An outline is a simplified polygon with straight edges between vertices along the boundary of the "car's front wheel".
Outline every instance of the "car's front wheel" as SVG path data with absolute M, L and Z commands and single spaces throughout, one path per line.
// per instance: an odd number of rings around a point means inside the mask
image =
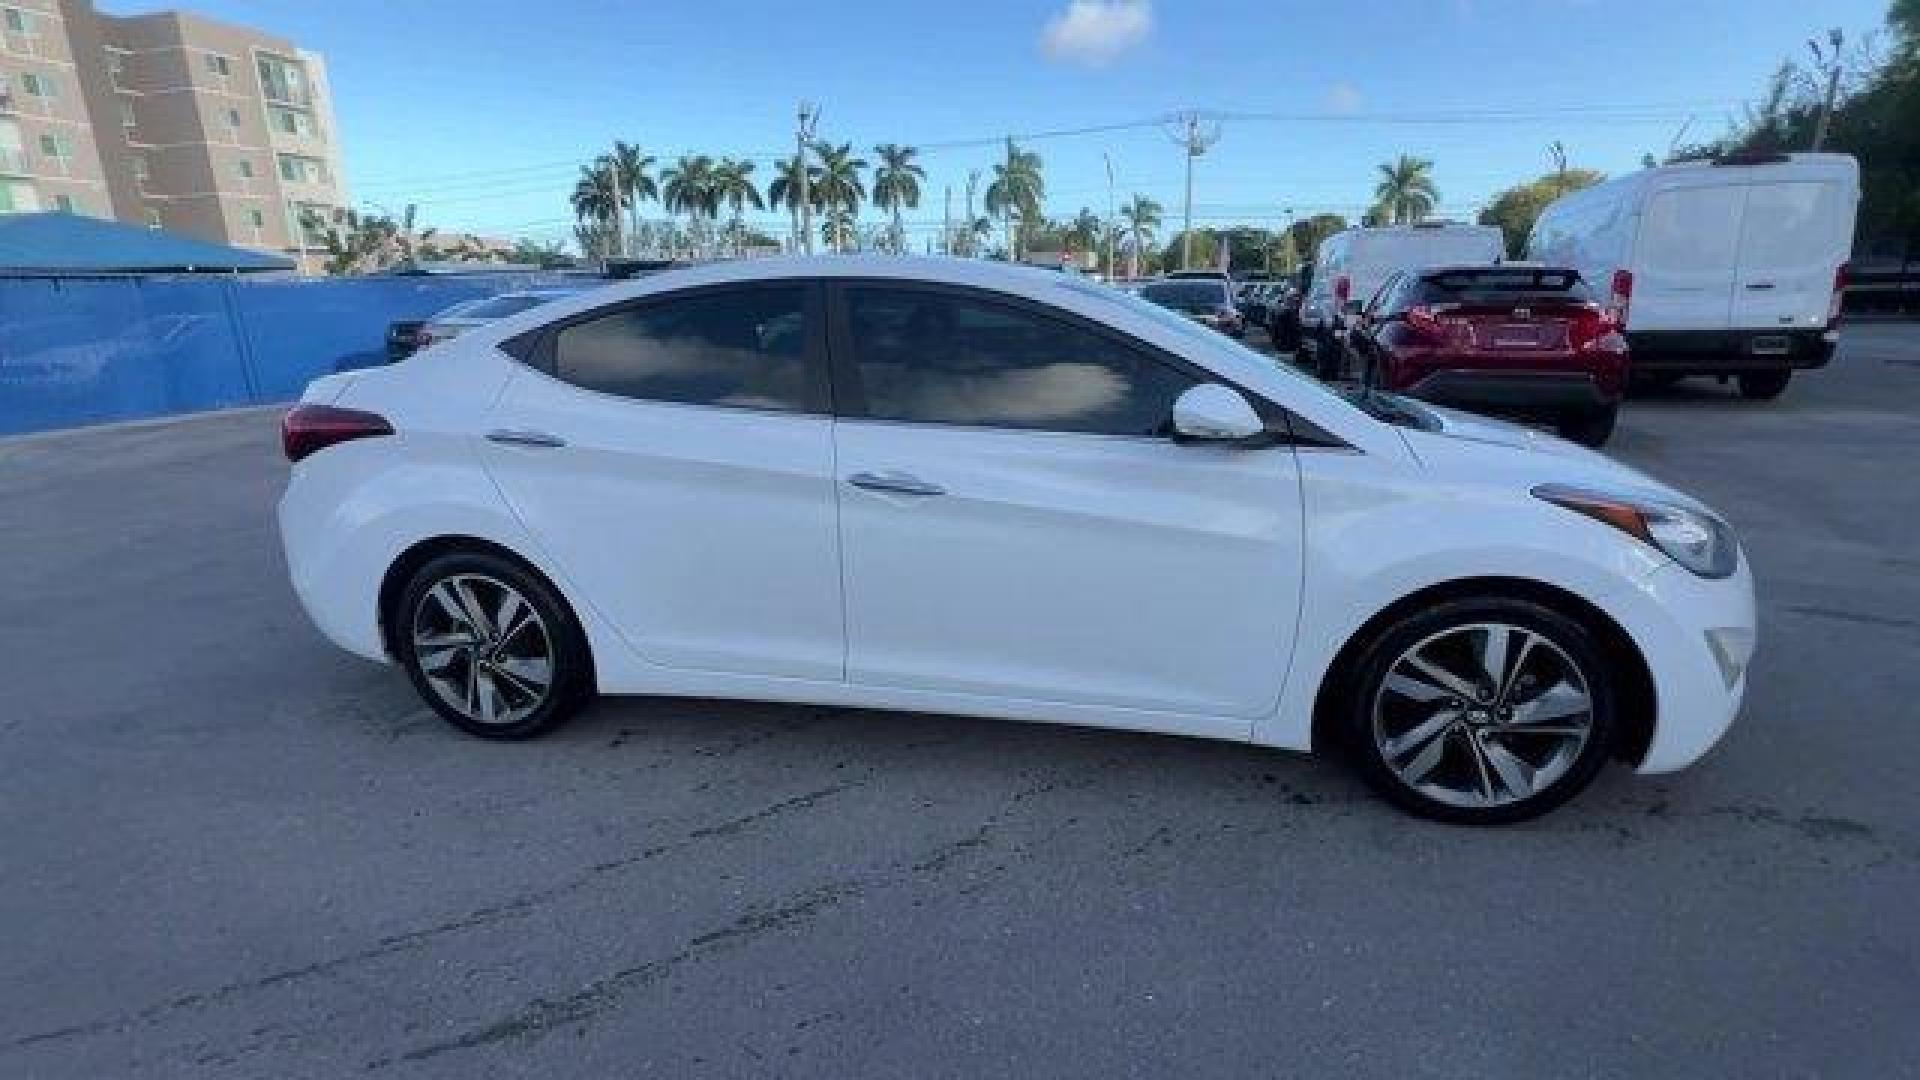
M 526 739 L 548 732 L 571 717 L 592 690 L 591 664 L 585 638 L 570 610 L 548 584 L 511 559 L 484 550 L 441 555 L 420 568 L 405 586 L 389 624 L 396 653 L 424 700 L 452 725 L 479 737 L 507 740 Z
M 1380 632 L 1364 652 L 1342 710 L 1346 747 L 1363 777 L 1390 800 L 1418 815 L 1463 824 L 1494 825 L 1529 819 L 1555 808 L 1588 785 L 1607 757 L 1615 728 L 1615 674 L 1604 650 L 1584 626 L 1549 608 L 1514 597 L 1450 601 L 1400 618 Z
M 1559 433 L 1568 440 L 1592 447 L 1603 446 L 1612 435 L 1617 423 L 1618 405 L 1611 405 L 1599 410 L 1565 417 L 1558 424 Z

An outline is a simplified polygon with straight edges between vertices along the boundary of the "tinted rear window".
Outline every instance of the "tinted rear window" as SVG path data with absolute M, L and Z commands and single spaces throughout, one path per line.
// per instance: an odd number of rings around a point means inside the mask
M 1592 299 L 1577 272 L 1565 269 L 1491 268 L 1441 272 L 1425 276 L 1421 284 L 1422 301 L 1430 303 L 1510 303 L 1517 300 L 1556 301 L 1583 303 Z
M 1141 288 L 1141 296 L 1158 304 L 1182 307 L 1220 306 L 1228 302 L 1226 288 L 1222 281 L 1205 279 L 1179 279 L 1151 283 Z

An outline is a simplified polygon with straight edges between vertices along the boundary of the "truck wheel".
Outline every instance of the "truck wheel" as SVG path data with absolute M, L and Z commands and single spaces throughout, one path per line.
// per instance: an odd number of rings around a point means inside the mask
M 1743 397 L 1753 400 L 1771 400 L 1779 397 L 1788 385 L 1791 375 L 1790 371 L 1747 372 L 1738 376 L 1739 389 Z

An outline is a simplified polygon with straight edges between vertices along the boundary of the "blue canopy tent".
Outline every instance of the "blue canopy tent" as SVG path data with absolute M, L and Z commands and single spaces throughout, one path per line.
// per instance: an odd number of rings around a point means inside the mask
M 57 212 L 0 215 L 0 276 L 31 276 L 166 273 L 236 273 L 292 270 L 294 262 L 278 255 L 202 241 L 165 231 L 69 213 Z

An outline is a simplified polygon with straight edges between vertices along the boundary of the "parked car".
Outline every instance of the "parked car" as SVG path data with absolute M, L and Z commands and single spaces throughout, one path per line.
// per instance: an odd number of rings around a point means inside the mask
M 1340 745 L 1368 782 L 1414 813 L 1488 824 L 1534 816 L 1574 795 L 1612 757 L 1648 774 L 1683 768 L 1723 735 L 1740 706 L 1755 627 L 1751 578 L 1732 532 L 1702 504 L 1594 453 L 1512 426 L 1369 391 L 1351 399 L 1166 309 L 1077 277 L 976 261 L 843 256 L 712 263 L 569 298 L 476 329 L 409 362 L 318 379 L 283 422 L 291 473 L 278 518 L 294 590 L 321 631 L 354 654 L 401 665 L 427 703 L 454 726 L 484 738 L 521 739 L 552 730 L 596 692 L 765 699 L 1131 728 L 1319 751 Z
M 1394 272 L 1355 321 L 1348 340 L 1362 368 L 1362 385 L 1401 393 L 1440 404 L 1551 421 L 1565 437 L 1590 446 L 1602 446 L 1612 432 L 1628 375 L 1628 343 L 1573 269 L 1524 264 L 1458 266 Z
M 1308 264 L 1302 266 L 1283 283 L 1283 290 L 1268 309 L 1267 331 L 1275 348 L 1284 352 L 1294 352 L 1300 349 L 1301 335 L 1300 310 L 1306 293 L 1310 287 L 1312 279 L 1312 265 Z
M 1341 378 L 1347 373 L 1344 339 L 1350 316 L 1396 270 L 1429 266 L 1496 262 L 1504 253 L 1504 238 L 1499 228 L 1438 221 L 1402 226 L 1353 228 L 1331 235 L 1321 242 L 1315 257 L 1311 281 L 1300 306 L 1301 348 L 1306 365 L 1323 379 Z
M 1268 320 L 1270 308 L 1278 284 L 1268 281 L 1254 281 L 1241 284 L 1235 301 L 1244 321 L 1248 325 L 1266 326 Z
M 1170 277 L 1147 283 L 1141 287 L 1138 294 L 1146 300 L 1182 314 L 1201 324 L 1236 338 L 1244 336 L 1246 322 L 1235 303 L 1231 284 L 1225 277 L 1198 276 Z
M 554 300 L 572 296 L 593 285 L 585 285 L 577 288 L 554 288 L 519 290 L 502 293 L 476 301 L 463 302 L 437 314 L 420 328 L 416 336 L 415 351 L 456 337 L 470 330 L 519 313 Z
M 1853 157 L 1839 154 L 1783 154 L 1686 163 L 1630 173 L 1554 201 L 1541 213 L 1528 243 L 1529 258 L 1577 268 L 1597 288 L 1605 287 L 1633 352 L 1635 373 L 1670 380 L 1697 374 L 1736 378 L 1743 396 L 1770 400 L 1784 391 L 1794 371 L 1825 366 L 1835 350 L 1859 195 L 1859 168 Z

